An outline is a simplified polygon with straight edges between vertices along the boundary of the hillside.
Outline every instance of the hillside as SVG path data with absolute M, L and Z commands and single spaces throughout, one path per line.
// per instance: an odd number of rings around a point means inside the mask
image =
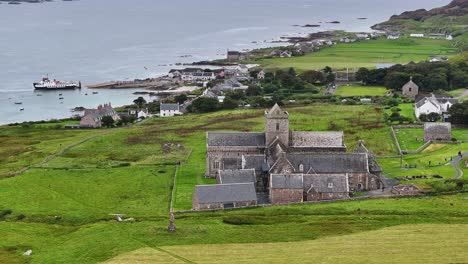
M 387 21 L 372 26 L 372 29 L 390 32 L 410 33 L 413 32 L 432 34 L 436 33 L 443 34 L 450 34 L 455 38 L 453 44 L 455 46 L 465 50 L 467 49 L 467 41 L 468 37 L 466 31 L 468 24 L 468 0 L 453 0 L 451 3 L 445 6 L 429 10 L 421 9 L 403 12 L 402 14 L 393 16 Z

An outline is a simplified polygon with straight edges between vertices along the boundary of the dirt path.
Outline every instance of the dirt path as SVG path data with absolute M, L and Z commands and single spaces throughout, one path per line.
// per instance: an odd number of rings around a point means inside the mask
M 462 157 L 458 156 L 458 155 L 450 162 L 452 166 L 455 171 L 455 175 L 454 177 L 455 179 L 459 179 L 463 177 L 464 173 L 463 169 L 459 166 L 459 164 L 463 157 L 467 157 L 468 156 L 468 152 L 466 152 L 462 154 Z
M 465 96 L 468 96 L 468 89 L 465 89 L 464 92 L 463 92 L 457 97 L 456 98 L 456 99 L 461 98 Z

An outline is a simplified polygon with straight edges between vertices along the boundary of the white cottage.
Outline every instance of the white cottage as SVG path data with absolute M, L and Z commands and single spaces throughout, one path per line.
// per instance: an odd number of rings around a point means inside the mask
M 456 99 L 448 97 L 439 97 L 433 94 L 432 95 L 428 97 L 424 97 L 418 100 L 415 104 L 415 114 L 417 118 L 419 118 L 421 114 L 425 114 L 436 113 L 440 115 L 448 111 L 450 107 L 458 102 Z
M 173 117 L 174 115 L 178 115 L 182 114 L 180 110 L 180 105 L 178 104 L 161 104 L 160 107 L 160 117 Z

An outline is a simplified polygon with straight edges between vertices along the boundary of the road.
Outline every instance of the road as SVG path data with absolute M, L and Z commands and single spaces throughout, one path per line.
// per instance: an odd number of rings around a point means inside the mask
M 463 177 L 464 173 L 462 168 L 460 168 L 459 164 L 461 159 L 463 158 L 458 155 L 450 162 L 452 166 L 455 171 L 455 175 L 454 177 L 455 179 L 459 179 Z M 462 154 L 463 157 L 467 157 L 468 156 L 468 152 L 466 152 Z

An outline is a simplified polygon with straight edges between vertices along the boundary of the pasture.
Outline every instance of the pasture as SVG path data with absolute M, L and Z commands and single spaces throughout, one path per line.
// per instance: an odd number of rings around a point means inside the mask
M 351 86 L 341 85 L 343 86 L 338 86 L 337 90 L 335 94 L 341 96 L 345 97 L 354 96 L 384 96 L 387 94 L 387 90 L 385 87 L 375 86 Z
M 308 70 L 323 69 L 326 65 L 336 69 L 356 69 L 361 67 L 374 68 L 380 63 L 384 63 L 401 64 L 411 62 L 417 62 L 427 60 L 434 56 L 449 56 L 457 54 L 457 49 L 450 47 L 450 42 L 446 40 L 434 39 L 415 39 L 403 38 L 396 40 L 389 40 L 382 38 L 374 40 L 362 41 L 351 43 L 341 43 L 304 56 L 288 58 L 278 58 L 264 59 L 254 62 L 260 64 L 267 68 L 288 68 L 293 67 L 299 72 Z

